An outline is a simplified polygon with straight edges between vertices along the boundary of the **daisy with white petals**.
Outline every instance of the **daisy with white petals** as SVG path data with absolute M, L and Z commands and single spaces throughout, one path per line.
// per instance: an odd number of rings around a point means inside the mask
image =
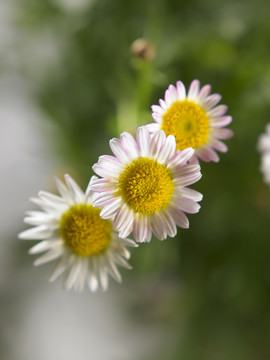
M 187 165 L 187 161 L 193 156 L 194 150 L 190 148 L 177 152 L 175 138 L 171 135 L 166 138 L 164 131 L 156 131 L 152 137 L 146 127 L 141 127 L 137 130 L 136 141 L 130 133 L 125 132 L 120 136 L 120 140 L 115 138 L 110 141 L 110 147 L 115 156 L 101 156 L 97 164 L 93 165 L 93 170 L 103 178 L 94 180 L 90 186 L 93 191 L 98 193 L 94 200 L 94 206 L 102 207 L 100 216 L 105 219 L 114 218 L 114 228 L 119 231 L 119 236 L 124 238 L 132 232 L 135 240 L 139 242 L 149 242 L 153 233 L 158 239 L 163 240 L 168 236 L 173 237 L 177 234 L 176 224 L 183 228 L 189 228 L 189 222 L 184 212 L 191 213 L 197 213 L 201 206 L 196 203 L 202 199 L 202 195 L 196 191 L 185 187 L 198 181 L 201 177 L 200 165 Z
M 73 288 L 77 291 L 82 291 L 87 283 L 91 291 L 96 291 L 100 286 L 103 291 L 108 288 L 108 273 L 117 281 L 121 283 L 121 276 L 117 268 L 117 264 L 129 269 L 131 268 L 125 259 L 129 259 L 130 254 L 125 246 L 137 246 L 134 241 L 127 239 L 121 239 L 113 229 L 111 220 L 103 220 L 100 216 L 100 209 L 92 207 L 93 195 L 89 185 L 97 177 L 92 177 L 85 194 L 69 175 L 65 175 L 66 185 L 56 178 L 56 184 L 61 197 L 41 190 L 38 197 L 30 200 L 39 206 L 43 211 L 30 211 L 23 221 L 35 227 L 24 231 L 19 234 L 19 239 L 40 240 L 37 244 L 30 249 L 29 254 L 46 253 L 35 260 L 34 265 L 39 265 L 59 259 L 49 281 L 53 281 L 63 273 L 65 277 L 65 287 L 69 290 Z
M 224 127 L 231 123 L 232 117 L 225 114 L 227 110 L 227 105 L 217 105 L 221 99 L 221 95 L 217 94 L 210 94 L 211 89 L 211 85 L 206 85 L 201 88 L 199 80 L 193 80 L 187 93 L 184 84 L 180 81 L 177 82 L 176 86 L 170 85 L 165 93 L 165 100 L 159 100 L 160 105 L 152 105 L 152 116 L 156 123 L 147 125 L 150 131 L 163 130 L 167 136 L 174 135 L 176 139 L 177 150 L 182 150 L 186 148 L 191 147 L 195 149 L 195 155 L 190 162 L 198 162 L 197 157 L 202 160 L 208 162 L 210 161 L 219 162 L 219 157 L 216 151 L 227 152 L 228 148 L 221 140 L 229 139 L 234 135 L 231 130 Z
M 264 181 L 268 184 L 270 184 L 270 125 L 269 123 L 266 127 L 266 131 L 264 134 L 260 135 L 258 143 L 258 149 L 261 153 L 261 163 L 260 168 L 262 172 L 264 177 Z

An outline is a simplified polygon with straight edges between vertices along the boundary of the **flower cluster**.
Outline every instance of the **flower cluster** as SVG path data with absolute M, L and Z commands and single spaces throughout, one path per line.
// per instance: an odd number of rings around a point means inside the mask
M 170 85 L 165 94 L 165 100 L 160 100 L 160 106 L 152 105 L 154 123 L 138 128 L 134 137 L 127 132 L 121 134 L 120 139 L 114 138 L 110 140 L 110 147 L 114 156 L 108 155 L 100 156 L 98 161 L 92 168 L 99 177 L 92 176 L 85 194 L 69 175 L 65 176 L 65 184 L 56 178 L 56 183 L 60 196 L 41 191 L 36 198 L 30 199 L 43 210 L 28 212 L 24 221 L 34 227 L 20 233 L 18 238 L 25 239 L 41 240 L 29 250 L 30 255 L 44 253 L 34 261 L 34 266 L 58 259 L 50 279 L 52 282 L 63 273 L 65 288 L 82 291 L 87 283 L 91 291 L 95 291 L 99 288 L 106 290 L 108 286 L 108 274 L 120 283 L 121 277 L 117 265 L 130 269 L 128 261 L 130 254 L 126 247 L 137 247 L 138 243 L 149 242 L 153 236 L 160 240 L 176 236 L 177 227 L 188 228 L 190 223 L 185 213 L 196 214 L 200 208 L 198 202 L 202 200 L 202 194 L 188 186 L 197 182 L 201 177 L 199 160 L 219 162 L 217 151 L 226 152 L 228 147 L 220 140 L 228 139 L 234 134 L 226 127 L 233 119 L 225 114 L 227 107 L 223 105 L 216 106 L 222 97 L 217 94 L 210 95 L 210 86 L 206 85 L 201 88 L 198 80 L 193 80 L 187 94 L 183 83 L 179 81 L 176 86 Z

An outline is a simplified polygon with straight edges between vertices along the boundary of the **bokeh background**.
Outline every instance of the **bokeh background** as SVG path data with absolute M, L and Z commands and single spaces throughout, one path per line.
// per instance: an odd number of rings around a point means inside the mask
M 84 360 L 152 360 L 270 360 L 270 189 L 263 182 L 259 169 L 260 157 L 256 149 L 258 137 L 270 120 L 270 1 L 222 0 L 113 0 L 0 0 L 0 152 L 1 166 L 0 189 L 1 193 L 0 308 L 0 360 Z M 203 84 L 211 83 L 213 91 L 223 95 L 222 103 L 227 104 L 233 119 L 234 138 L 228 141 L 229 151 L 218 164 L 202 164 L 203 179 L 192 187 L 204 193 L 201 212 L 190 217 L 190 230 L 179 230 L 176 238 L 161 242 L 155 239 L 133 251 L 131 261 L 133 271 L 120 270 L 123 276 L 122 286 L 111 281 L 108 293 L 91 294 L 88 290 L 81 294 L 64 291 L 60 280 L 52 284 L 46 283 L 53 264 L 32 268 L 33 257 L 26 254 L 32 243 L 17 240 L 17 233 L 26 228 L 22 222 L 24 211 L 33 208 L 27 199 L 37 194 L 38 190 L 54 191 L 53 174 L 61 177 L 68 171 L 84 189 L 92 173 L 91 167 L 100 155 L 109 153 L 108 140 L 124 131 L 134 133 L 137 127 L 152 121 L 150 106 L 157 103 L 169 84 L 181 80 L 188 86 L 195 77 Z M 146 40 L 143 48 L 133 41 L 142 38 Z

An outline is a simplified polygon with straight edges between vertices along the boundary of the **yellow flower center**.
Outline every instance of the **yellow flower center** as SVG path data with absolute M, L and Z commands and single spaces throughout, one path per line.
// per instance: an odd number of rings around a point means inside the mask
M 128 165 L 126 167 L 124 171 L 119 178 L 119 192 L 122 197 L 129 207 L 139 214 L 150 215 L 161 210 L 162 209 L 167 207 L 171 199 L 173 193 L 174 185 L 173 183 L 170 169 L 154 160 L 142 157 L 135 160 Z
M 183 101 L 179 101 L 174 103 L 163 116 L 163 120 L 161 129 L 165 132 L 167 136 L 171 134 L 175 136 L 176 140 L 177 149 L 182 150 L 189 147 L 197 148 L 207 143 L 209 132 L 209 121 L 208 117 L 203 109 L 197 104 L 188 100 Z
M 108 220 L 104 220 L 99 216 L 101 210 L 90 205 L 82 204 L 71 207 L 68 211 L 64 213 L 60 221 L 60 233 L 66 244 L 74 253 L 80 256 L 89 256 L 99 254 L 108 248 L 111 240 L 112 226 L 111 222 Z

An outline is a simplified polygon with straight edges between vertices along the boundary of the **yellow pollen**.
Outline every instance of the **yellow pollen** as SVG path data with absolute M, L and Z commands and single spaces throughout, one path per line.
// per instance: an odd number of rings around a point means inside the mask
M 155 161 L 147 158 L 142 157 L 135 160 L 129 164 L 119 178 L 119 193 L 130 208 L 141 215 L 150 215 L 167 207 L 171 199 L 174 188 L 170 169 L 165 166 Z
M 209 121 L 208 117 L 203 109 L 197 104 L 188 100 L 183 101 L 179 101 L 174 103 L 163 116 L 163 120 L 161 128 L 165 132 L 167 136 L 171 134 L 175 136 L 176 140 L 177 149 L 182 150 L 189 147 L 197 148 L 207 143 L 209 132 Z
M 89 256 L 99 254 L 108 248 L 111 240 L 111 235 L 113 228 L 111 222 L 108 220 L 104 220 L 99 216 L 101 210 L 90 205 L 82 204 L 80 205 L 76 205 L 72 207 L 65 213 L 63 215 L 60 221 L 60 233 L 68 248 L 72 250 L 76 254 L 80 256 Z

